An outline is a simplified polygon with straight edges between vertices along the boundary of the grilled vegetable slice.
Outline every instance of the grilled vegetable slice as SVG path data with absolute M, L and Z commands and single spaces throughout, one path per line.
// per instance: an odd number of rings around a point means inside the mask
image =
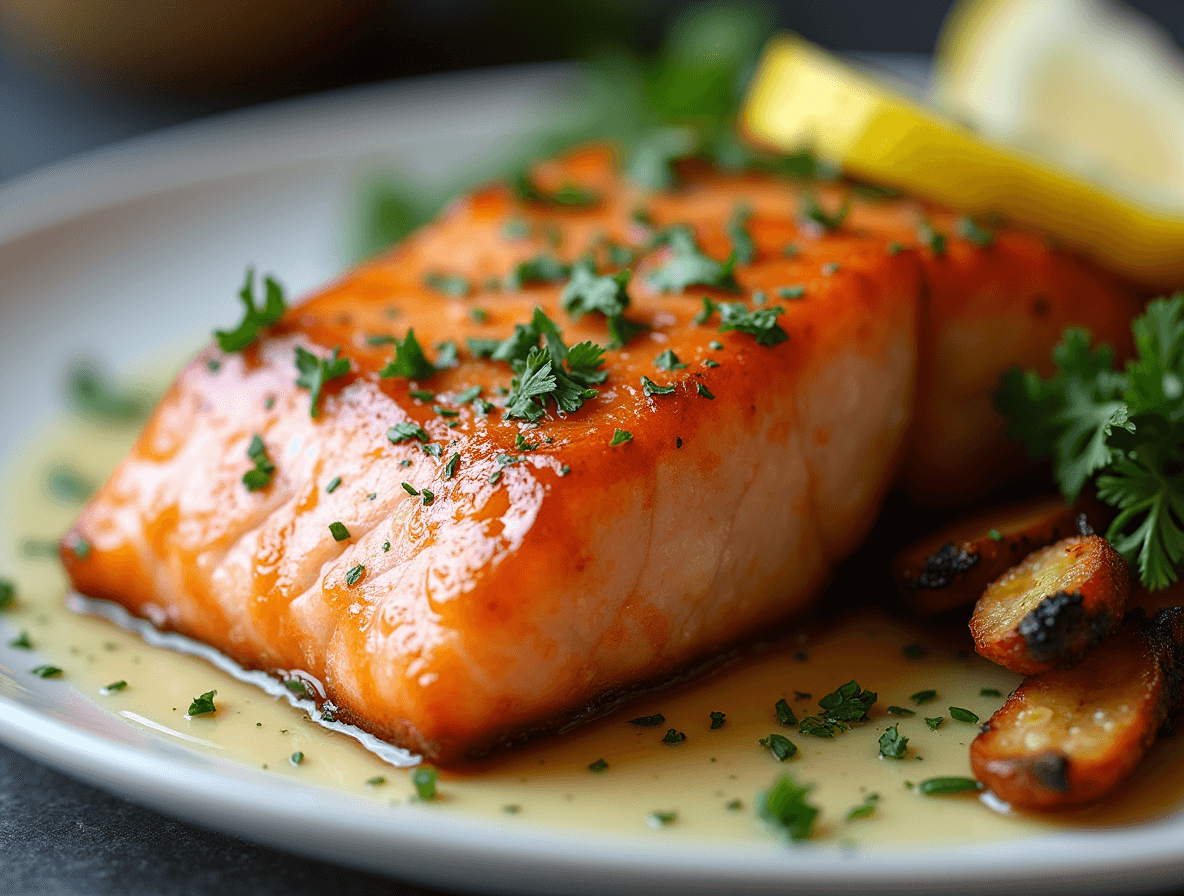
M 1058 495 L 1000 506 L 955 523 L 905 549 L 893 560 L 893 573 L 906 604 L 915 612 L 927 616 L 975 603 L 991 582 L 1019 563 L 1033 551 L 1072 535 L 1085 534 L 1109 523 L 1103 508 L 1097 501 L 1084 500 L 1069 505 Z
M 1014 671 L 1028 675 L 1073 665 L 1122 618 L 1130 590 L 1129 572 L 1124 561 L 1105 539 L 1093 535 L 1068 538 L 1035 552 L 990 585 L 977 603 L 969 625 L 978 654 Z
M 971 765 L 978 779 L 1001 798 L 1019 808 L 1044 810 L 1074 807 L 1095 801 L 1114 789 L 1143 758 L 1169 714 L 1179 708 L 1184 660 L 1184 607 L 1167 608 L 1150 623 L 1140 609 L 1132 612 L 1118 629 L 1075 668 L 1029 677 L 995 713 L 971 746 Z

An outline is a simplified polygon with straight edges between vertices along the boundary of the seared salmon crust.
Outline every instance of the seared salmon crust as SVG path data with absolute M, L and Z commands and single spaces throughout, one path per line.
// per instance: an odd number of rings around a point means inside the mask
M 465 197 L 391 253 L 352 272 L 293 309 L 240 353 L 208 348 L 181 373 L 128 456 L 64 538 L 63 558 L 76 589 L 215 646 L 246 667 L 307 679 L 336 716 L 443 764 L 457 763 L 623 689 L 668 676 L 816 600 L 836 564 L 861 542 L 902 469 L 907 488 L 929 500 L 964 500 L 1007 476 L 1023 458 L 1007 449 L 990 397 L 1000 371 L 1013 364 L 1046 368 L 1050 349 L 1066 325 L 1084 325 L 1125 353 L 1139 296 L 1089 263 L 1015 229 L 994 228 L 988 240 L 960 237 L 956 216 L 908 200 L 863 198 L 847 184 L 809 184 L 687 166 L 678 191 L 646 194 L 619 175 L 610 150 L 596 146 L 535 167 L 526 195 L 498 185 Z M 560 327 L 565 345 L 612 342 L 606 315 L 561 302 L 571 264 L 592 254 L 601 275 L 628 268 L 626 318 L 645 328 L 603 357 L 605 379 L 569 414 L 549 403 L 537 425 L 506 413 L 513 370 L 466 340 L 505 340 L 539 308 Z M 410 328 L 432 361 L 448 363 L 450 340 L 460 348 L 450 367 L 417 378 L 379 375 Z M 326 360 L 335 347 L 349 363 L 315 396 L 297 382 L 297 349 Z M 703 297 L 771 315 L 726 330 Z M 244 484 L 260 457 L 274 469 Z

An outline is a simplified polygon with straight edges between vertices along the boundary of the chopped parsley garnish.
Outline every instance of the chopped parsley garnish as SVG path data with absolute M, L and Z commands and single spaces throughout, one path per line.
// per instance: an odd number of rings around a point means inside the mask
M 906 717 L 912 717 L 916 715 L 915 711 L 902 707 L 893 705 L 886 708 L 886 712 L 891 715 Z
M 504 238 L 512 240 L 517 240 L 524 239 L 530 236 L 531 232 L 531 227 L 528 221 L 518 218 L 511 218 L 504 223 L 501 229 L 501 233 Z
M 936 690 L 927 689 L 917 692 L 910 696 L 911 701 L 918 705 L 922 705 L 935 699 L 938 695 Z
M 900 254 L 905 248 L 902 243 L 895 241 L 888 243 L 887 250 L 888 254 L 894 256 Z
M 538 188 L 529 171 L 523 170 L 516 175 L 511 184 L 511 188 L 516 198 L 525 202 L 534 202 L 560 206 L 577 207 L 589 207 L 598 204 L 601 198 L 599 193 L 570 183 L 564 185 L 551 193 Z
M 436 769 L 418 766 L 411 773 L 411 780 L 416 790 L 418 800 L 427 801 L 435 799 L 437 795 L 436 785 L 440 774 Z
M 384 334 L 372 334 L 365 337 L 366 344 L 371 347 L 379 347 L 385 345 L 393 345 L 397 341 L 395 336 Z
M 709 712 L 710 720 L 710 730 L 717 730 L 725 724 L 726 716 L 725 712 L 714 711 Z
M 995 542 L 1000 542 L 1003 540 L 1003 536 L 1001 532 L 995 528 L 991 528 L 988 532 L 988 536 Z
M 1107 345 L 1091 350 L 1088 330 L 1067 328 L 1053 354 L 1057 372 L 1047 381 L 1033 371 L 1009 370 L 996 401 L 1009 418 L 1008 437 L 1025 442 L 1032 457 L 1053 456 L 1056 476 L 1063 494 L 1073 501 L 1093 478 L 1099 499 L 1119 510 L 1105 536 L 1130 565 L 1138 569 L 1142 583 L 1150 589 L 1162 589 L 1178 579 L 1184 559 L 1184 293 L 1151 302 L 1132 325 L 1136 354 L 1121 373 L 1114 369 L 1114 353 Z
M 955 227 L 957 235 L 980 248 L 989 248 L 994 244 L 995 238 L 994 231 L 980 224 L 971 217 L 967 216 L 958 219 Z
M 266 448 L 260 436 L 255 433 L 250 441 L 247 451 L 247 456 L 254 464 L 254 468 L 243 474 L 242 481 L 248 490 L 254 492 L 268 487 L 271 483 L 276 468 L 267 455 Z
M 667 744 L 676 744 L 684 742 L 687 739 L 685 733 L 679 732 L 673 728 L 669 728 L 661 741 Z
M 569 349 L 563 344 L 558 327 L 540 310 L 536 307 L 530 326 L 517 325 L 514 335 L 495 350 L 492 356 L 495 360 L 509 360 L 516 374 L 506 405 L 506 417 L 536 421 L 543 416 L 547 401 L 553 401 L 562 413 L 573 413 L 583 405 L 584 401 L 599 394 L 590 386 L 604 382 L 608 373 L 599 369 L 602 365 L 604 350 L 590 342 L 579 343 Z M 536 347 L 541 338 L 544 344 L 543 348 Z
M 92 363 L 82 362 L 72 365 L 67 373 L 66 396 L 72 407 L 88 416 L 107 422 L 122 424 L 138 421 L 144 417 L 149 407 L 149 402 L 144 395 L 121 386 Z
M 285 680 L 284 684 L 287 689 L 298 696 L 303 697 L 311 696 L 310 689 L 306 682 L 299 678 L 294 677 Z
M 502 477 L 502 471 L 498 470 L 491 473 L 488 480 L 490 484 L 496 485 Z
M 599 772 L 607 770 L 609 768 L 609 764 L 602 758 L 601 758 L 587 765 L 589 770 L 595 772 Z
M 852 821 L 867 818 L 875 814 L 878 804 L 880 794 L 872 793 L 866 796 L 863 804 L 853 808 L 846 814 L 846 821 Z
M 334 476 L 327 484 L 325 488 L 326 494 L 331 494 L 341 485 L 342 481 L 340 476 Z
M 713 339 L 708 345 L 709 349 L 717 351 L 723 349 L 724 347 L 722 343 Z
M 425 430 L 419 425 L 409 421 L 401 421 L 387 430 L 387 439 L 394 444 L 399 444 L 412 440 L 417 440 L 424 443 L 428 442 L 429 438 Z
M 834 738 L 834 727 L 816 717 L 809 716 L 802 719 L 799 724 L 798 729 L 801 734 L 806 735 L 823 738 Z
M 923 657 L 926 654 L 924 648 L 918 644 L 911 644 L 902 648 L 902 654 L 907 658 L 914 659 Z
M 673 811 L 655 811 L 650 814 L 647 819 L 651 826 L 658 827 L 663 827 L 674 823 L 677 819 L 677 812 Z
M 949 709 L 950 717 L 957 721 L 972 724 L 976 724 L 980 721 L 978 715 L 966 709 L 952 706 Z
M 77 504 L 83 503 L 89 499 L 97 487 L 94 481 L 84 476 L 69 466 L 60 464 L 53 466 L 46 474 L 46 486 L 51 496 L 59 500 Z
M 337 521 L 330 524 L 328 528 L 332 536 L 336 542 L 341 542 L 350 539 L 351 535 L 348 529 L 343 523 Z
M 365 571 L 365 566 L 358 564 L 347 571 L 345 578 L 346 585 L 350 587 L 354 586 L 360 581 Z
M 898 725 L 892 725 L 882 734 L 878 741 L 880 755 L 887 758 L 900 759 L 906 755 L 909 738 L 899 734 Z
M 106 685 L 101 691 L 106 694 L 119 692 L 127 688 L 129 683 L 125 680 L 117 680 Z
M 877 700 L 877 693 L 862 689 L 856 681 L 852 680 L 819 700 L 819 705 L 823 711 L 822 715 L 829 721 L 856 722 L 865 720 L 867 711 Z
M 49 678 L 60 677 L 63 673 L 62 669 L 52 665 L 44 664 L 36 667 L 31 670 L 31 674 L 37 675 L 39 677 L 45 679 Z
M 818 225 L 828 232 L 840 230 L 850 211 L 850 202 L 849 197 L 845 197 L 840 208 L 833 213 L 828 213 L 820 204 L 816 195 L 811 192 L 805 192 L 802 197 L 801 218 Z
M 435 344 L 437 359 L 435 365 L 436 370 L 444 370 L 456 366 L 459 362 L 459 348 L 456 342 L 451 340 Z
M 719 332 L 737 331 L 752 335 L 759 345 L 771 347 L 787 340 L 789 335 L 777 324 L 777 317 L 784 312 L 784 308 L 780 306 L 750 310 L 742 303 L 716 303 L 704 296 L 704 309 L 695 319 L 695 323 L 702 325 L 707 322 L 715 311 L 719 310 L 721 322 Z
M 414 496 L 419 496 L 419 491 L 413 487 L 410 483 L 406 482 L 402 482 L 401 486 L 409 495 Z
M 187 715 L 194 716 L 216 713 L 217 709 L 214 702 L 214 698 L 216 695 L 216 690 L 211 690 L 193 698 L 187 711 Z
M 440 416 L 447 418 L 451 418 L 459 416 L 459 412 L 455 410 L 446 408 L 438 404 L 432 407 L 433 412 Z
M 13 648 L 24 649 L 32 649 L 33 645 L 29 638 L 27 631 L 22 631 L 20 634 L 8 642 L 9 646 Z
M 719 262 L 703 254 L 689 229 L 685 227 L 676 227 L 667 231 L 665 238 L 671 253 L 664 265 L 649 276 L 649 283 L 660 291 L 681 293 L 689 286 L 698 285 L 734 291 L 739 288 L 733 276 L 737 258 L 734 253 L 724 262 Z
M 421 492 L 423 506 L 428 506 L 432 504 L 435 496 L 433 492 L 425 488 Z
M 925 721 L 931 730 L 936 730 L 941 727 L 944 721 L 944 717 L 926 717 Z
M 610 447 L 614 447 L 633 440 L 633 436 L 631 432 L 617 428 L 616 428 L 610 442 Z
M 640 727 L 655 727 L 665 722 L 665 717 L 661 713 L 640 717 L 628 720 L 628 723 Z
M 944 254 L 946 245 L 946 237 L 935 229 L 928 220 L 922 220 L 917 226 L 917 237 L 919 241 L 930 249 L 936 257 Z
M 980 697 L 992 697 L 997 698 L 1002 697 L 1002 692 L 995 688 L 982 688 L 980 691 Z
M 757 814 L 778 833 L 792 841 L 807 839 L 811 834 L 815 820 L 819 813 L 818 808 L 808 803 L 807 798 L 813 787 L 806 785 L 799 785 L 790 775 L 782 775 L 769 790 L 757 799 Z
M 282 286 L 270 276 L 264 277 L 264 297 L 262 307 L 257 308 L 255 304 L 254 287 L 254 268 L 247 268 L 244 284 L 239 293 L 239 297 L 244 306 L 244 320 L 232 331 L 215 331 L 215 337 L 220 349 L 227 353 L 241 351 L 255 341 L 261 330 L 277 323 L 282 317 L 286 309 Z
M 477 398 L 482 391 L 480 385 L 474 385 L 456 394 L 452 401 L 459 405 L 465 404 Z
M 712 359 L 705 359 L 702 363 L 705 368 L 712 369 L 717 368 L 721 365 L 716 361 Z
M 640 378 L 643 392 L 647 396 L 674 394 L 677 390 L 677 388 L 674 384 L 663 386 L 658 385 L 643 374 Z
M 15 586 L 10 580 L 0 580 L 0 611 L 6 610 L 14 604 L 16 591 Z
M 827 262 L 822 265 L 820 269 L 822 274 L 825 276 L 831 276 L 836 273 L 842 268 L 839 262 Z
M 383 544 L 382 548 L 383 552 L 389 552 L 391 548 L 391 543 L 388 541 Z
M 920 793 L 927 795 L 944 795 L 964 793 L 981 789 L 979 783 L 972 778 L 949 776 L 951 777 L 938 777 L 922 781 L 919 786 Z
M 329 357 L 321 359 L 298 345 L 295 350 L 295 361 L 299 374 L 295 384 L 299 387 L 308 389 L 310 393 L 310 416 L 314 418 L 319 415 L 319 402 L 323 386 L 326 382 L 346 375 L 350 369 L 349 359 L 338 357 L 338 349 L 334 348 Z
M 460 461 L 460 453 L 453 453 L 444 466 L 444 479 L 451 479 L 455 474 Z
M 414 329 L 409 329 L 406 337 L 401 340 L 395 339 L 393 343 L 395 348 L 395 358 L 386 364 L 379 372 L 380 378 L 402 377 L 415 380 L 427 379 L 437 371 L 437 366 L 428 361 L 414 333 Z M 412 395 L 422 400 L 431 400 L 431 398 L 421 398 L 425 393 L 418 390 Z
M 697 392 L 700 396 L 713 401 L 715 397 L 702 382 L 696 381 L 695 383 Z
M 521 804 L 507 804 L 502 807 L 502 812 L 508 814 L 517 814 L 521 812 L 522 808 Z
M 779 723 L 784 726 L 791 726 L 797 724 L 797 719 L 792 709 L 785 699 L 779 699 L 775 705 L 775 712 Z
M 294 766 L 298 766 L 301 765 L 305 758 L 303 752 L 297 751 L 291 754 L 289 758 L 290 763 Z
M 800 299 L 805 295 L 806 289 L 804 285 L 794 285 L 792 286 L 781 287 L 776 290 L 777 297 L 785 299 Z
M 507 289 L 518 290 L 524 285 L 530 283 L 547 283 L 561 281 L 573 273 L 571 267 L 561 262 L 553 255 L 545 253 L 534 258 L 518 263 L 506 279 Z
M 739 799 L 733 799 L 724 805 L 725 810 L 736 811 L 743 808 L 743 802 Z
M 666 349 L 654 359 L 654 366 L 663 371 L 671 371 L 679 369 L 684 369 L 688 366 L 680 361 L 676 354 L 670 349 Z
M 439 444 L 429 443 L 420 446 L 423 453 L 433 457 L 440 457 L 442 454 L 442 449 Z
M 364 783 L 369 786 L 379 786 L 387 784 L 387 779 L 383 776 L 373 776 L 365 781 Z
M 748 227 L 748 222 L 752 216 L 751 209 L 743 205 L 736 208 L 726 226 L 726 232 L 732 244 L 733 255 L 738 263 L 749 264 L 753 261 L 756 253 L 754 242 Z
M 759 742 L 761 746 L 768 748 L 775 758 L 783 762 L 792 757 L 797 753 L 797 747 L 787 738 L 779 734 L 774 733 L 765 738 L 761 738 Z
M 425 286 L 435 291 L 454 298 L 464 298 L 471 292 L 472 286 L 468 279 L 460 275 L 446 273 L 438 271 L 433 271 L 426 274 L 423 281 Z
M 619 348 L 643 329 L 645 325 L 626 319 L 624 314 L 631 301 L 626 288 L 632 273 L 627 269 L 610 275 L 598 276 L 591 261 L 582 261 L 575 266 L 569 282 L 561 295 L 561 305 L 568 314 L 577 319 L 588 313 L 599 312 L 607 319 L 611 339 L 609 348 Z

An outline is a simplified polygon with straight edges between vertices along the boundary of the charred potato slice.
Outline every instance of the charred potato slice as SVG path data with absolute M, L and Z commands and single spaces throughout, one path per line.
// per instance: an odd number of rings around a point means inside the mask
M 1108 522 L 1105 509 L 1095 501 L 1083 500 L 1069 505 L 1058 496 L 1000 506 L 960 521 L 914 544 L 897 555 L 893 563 L 893 573 L 905 603 L 916 613 L 927 616 L 973 604 L 992 581 L 1020 562 L 1033 551 L 1065 538 L 1104 527 Z
M 976 605 L 969 625 L 978 654 L 1018 673 L 1033 674 L 1074 664 L 1122 618 L 1130 590 L 1130 577 L 1124 560 L 1104 538 L 1093 535 L 1068 538 L 1035 552 L 988 586 Z
M 1037 810 L 1069 808 L 1094 802 L 1115 788 L 1140 763 L 1169 714 L 1180 707 L 1184 649 L 1184 608 L 1171 608 L 1149 623 L 1142 611 L 1134 611 L 1114 633 L 1073 669 L 1051 672 L 1027 678 L 992 717 L 971 746 L 971 764 L 977 778 L 1002 799 L 1019 808 Z

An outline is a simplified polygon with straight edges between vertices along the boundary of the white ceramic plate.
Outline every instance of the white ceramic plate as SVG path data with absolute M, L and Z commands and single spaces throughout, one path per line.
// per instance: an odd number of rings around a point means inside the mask
M 295 295 L 337 273 L 345 255 L 348 208 L 359 178 L 381 163 L 429 180 L 480 165 L 516 139 L 522 130 L 570 112 L 570 74 L 561 69 L 538 68 L 433 79 L 325 96 L 249 112 L 170 132 L 39 172 L 0 189 L 0 460 L 10 459 L 42 421 L 58 412 L 62 370 L 81 353 L 99 357 L 119 371 L 133 370 L 203 342 L 214 322 L 231 320 L 244 261 L 281 273 Z M 672 837 L 668 846 L 591 833 L 575 835 L 471 820 L 410 806 L 392 807 L 300 784 L 193 752 L 122 722 L 65 683 L 14 675 L 0 647 L 0 740 L 83 780 L 167 813 L 292 851 L 433 885 L 482 892 L 767 892 L 792 888 L 837 893 L 946 891 L 975 892 L 1165 888 L 1184 877 L 1184 816 L 1130 828 L 965 847 L 843 853 L 832 844 L 788 849 L 773 842 L 736 847 Z

